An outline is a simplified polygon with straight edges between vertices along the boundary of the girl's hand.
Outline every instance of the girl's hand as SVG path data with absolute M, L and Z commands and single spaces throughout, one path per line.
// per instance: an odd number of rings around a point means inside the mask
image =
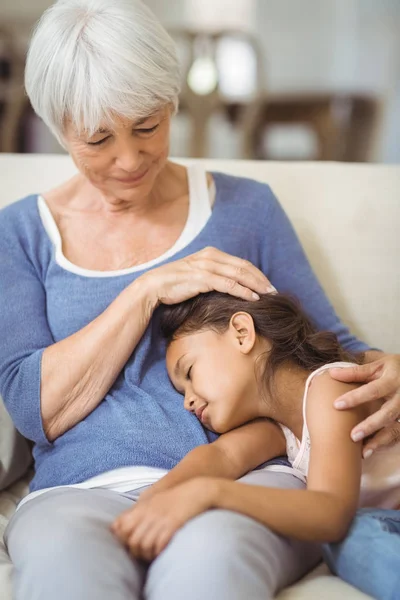
M 225 293 L 248 300 L 255 300 L 259 298 L 258 294 L 264 294 L 275 290 L 263 273 L 248 261 L 225 253 L 215 248 L 209 247 L 187 257 L 151 270 L 139 278 L 147 284 L 152 304 L 176 304 L 202 293 L 217 291 Z
M 338 398 L 335 402 L 335 407 L 342 410 L 375 400 L 383 400 L 382 407 L 354 428 L 351 433 L 352 438 L 355 442 L 373 435 L 366 443 L 363 450 L 363 455 L 365 459 L 378 448 L 384 446 L 390 446 L 400 442 L 400 424 L 398 420 L 400 416 L 400 355 L 385 355 L 381 358 L 371 363 L 347 368 L 330 368 L 330 374 L 334 379 L 344 382 L 365 383 L 365 385 L 349 392 Z
M 147 499 L 143 499 L 130 509 L 121 514 L 113 524 L 111 528 L 113 532 L 128 549 L 135 558 L 150 561 L 157 557 L 167 545 L 176 532 L 188 521 L 212 507 L 216 480 L 204 476 L 192 479 L 169 490 L 157 493 Z

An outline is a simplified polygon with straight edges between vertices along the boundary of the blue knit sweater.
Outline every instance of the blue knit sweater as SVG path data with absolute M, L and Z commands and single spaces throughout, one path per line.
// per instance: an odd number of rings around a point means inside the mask
M 54 261 L 54 247 L 43 226 L 38 210 L 36 194 L 5 207 L 0 213 L 0 392 L 17 429 L 34 443 L 35 476 L 31 486 L 32 491 L 47 487 L 80 482 L 103 472 L 124 466 L 143 465 L 171 469 L 194 447 L 214 439 L 192 414 L 184 410 L 182 397 L 174 390 L 168 378 L 164 362 L 165 349 L 154 319 L 114 384 L 98 407 L 83 420 L 52 443 L 47 440 L 43 429 L 40 411 L 40 379 L 42 353 L 46 347 L 69 336 L 86 325 L 102 312 L 129 283 L 145 271 L 106 277 L 88 277 L 65 270 Z M 334 331 L 345 348 L 355 351 L 367 350 L 368 346 L 356 339 L 339 320 L 315 277 L 285 214 L 268 186 L 251 180 L 214 173 L 216 197 L 212 215 L 200 234 L 185 248 L 164 262 L 169 262 L 193 253 L 206 246 L 214 246 L 226 252 L 248 259 L 264 272 L 279 291 L 296 294 L 318 328 Z

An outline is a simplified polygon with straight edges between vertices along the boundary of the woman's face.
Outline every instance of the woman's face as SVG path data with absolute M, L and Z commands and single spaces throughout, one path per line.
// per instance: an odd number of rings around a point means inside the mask
M 224 433 L 260 416 L 260 396 L 255 373 L 255 354 L 242 351 L 243 345 L 230 327 L 228 331 L 222 334 L 209 330 L 183 336 L 173 341 L 168 347 L 166 360 L 169 377 L 177 390 L 184 395 L 184 407 L 195 414 L 205 427 L 219 433 Z
M 165 165 L 168 157 L 171 110 L 168 105 L 157 112 L 145 119 L 138 120 L 133 122 L 124 118 L 117 119 L 113 129 L 101 128 L 90 137 L 83 133 L 78 136 L 71 126 L 67 126 L 64 136 L 67 148 L 80 172 L 98 189 L 107 197 L 128 201 L 132 201 L 147 195 L 151 192 L 156 178 Z

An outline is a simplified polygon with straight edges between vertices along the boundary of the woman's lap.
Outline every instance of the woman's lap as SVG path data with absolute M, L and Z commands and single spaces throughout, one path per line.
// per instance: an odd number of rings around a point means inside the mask
M 121 600 L 138 598 L 143 584 L 145 572 L 143 567 L 135 566 L 111 532 L 109 526 L 115 517 L 132 505 L 132 501 L 107 490 L 85 490 L 73 488 L 63 488 L 45 493 L 30 501 L 20 508 L 11 520 L 5 534 L 6 545 L 14 566 L 14 596 L 17 600 L 84 599 L 90 600 L 96 597 L 100 600 L 106 597 Z M 113 580 L 119 583 L 111 588 Z
M 233 600 L 245 597 L 265 600 L 274 596 L 277 590 L 299 578 L 318 561 L 318 551 L 315 547 L 302 543 L 289 541 L 274 534 L 258 523 L 244 516 L 226 511 L 209 511 L 186 524 L 176 535 L 165 551 L 148 568 L 131 558 L 110 531 L 109 526 L 117 515 L 132 505 L 132 500 L 108 490 L 85 490 L 73 488 L 62 488 L 42 495 L 23 506 L 11 520 L 5 538 L 15 569 L 14 583 L 16 600 L 52 600 L 56 595 L 59 600 L 97 599 L 135 600 L 143 597 L 147 600 L 172 600 L 228 597 Z M 302 487 L 301 482 L 292 476 L 263 471 L 249 476 L 248 482 L 273 487 Z

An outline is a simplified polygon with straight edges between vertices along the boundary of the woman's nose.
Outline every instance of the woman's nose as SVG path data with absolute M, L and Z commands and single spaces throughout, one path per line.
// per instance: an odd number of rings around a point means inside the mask
M 142 165 L 142 159 L 141 154 L 138 147 L 137 147 L 134 139 L 132 139 L 127 142 L 118 145 L 116 155 L 115 162 L 116 166 L 133 176 L 139 171 Z

